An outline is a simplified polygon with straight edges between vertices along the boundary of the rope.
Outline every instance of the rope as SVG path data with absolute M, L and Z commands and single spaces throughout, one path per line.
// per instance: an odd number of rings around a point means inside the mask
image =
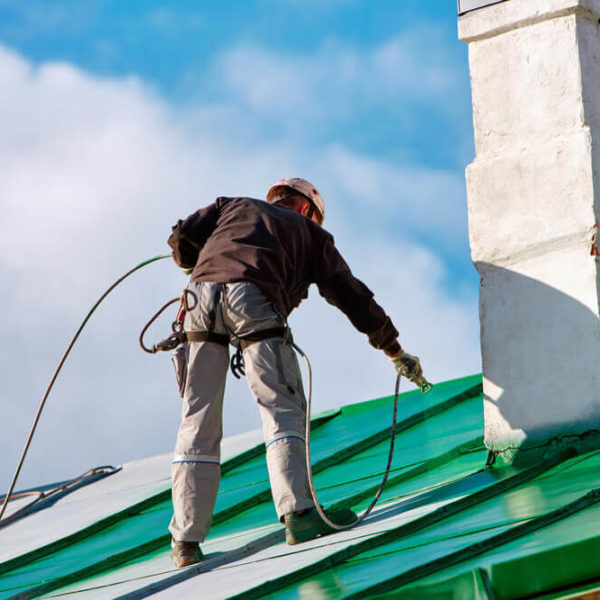
M 65 362 L 80 334 L 92 315 L 105 298 L 124 280 L 136 271 L 153 262 L 163 259 L 172 257 L 170 253 L 166 255 L 160 255 L 141 262 L 118 279 L 104 292 L 88 312 L 64 353 L 58 365 L 53 374 L 39 406 L 26 442 L 7 494 L 0 510 L 0 520 L 5 511 L 19 476 L 24 461 L 31 443 L 47 399 L 54 384 Z
M 398 374 L 396 379 L 393 410 L 393 419 L 390 437 L 390 446 L 386 469 L 380 485 L 371 503 L 362 515 L 358 516 L 356 520 L 351 523 L 343 525 L 337 524 L 330 520 L 318 501 L 316 490 L 314 484 L 312 470 L 310 450 L 310 437 L 311 429 L 310 425 L 311 409 L 312 385 L 312 371 L 309 359 L 299 346 L 292 342 L 292 346 L 305 362 L 307 369 L 307 401 L 305 435 L 306 457 L 306 463 L 309 487 L 317 511 L 323 521 L 329 526 L 337 530 L 345 530 L 354 527 L 363 521 L 370 513 L 378 501 L 383 491 L 390 473 L 392 464 L 395 438 L 395 431 L 397 416 L 398 401 L 400 382 L 400 375 Z

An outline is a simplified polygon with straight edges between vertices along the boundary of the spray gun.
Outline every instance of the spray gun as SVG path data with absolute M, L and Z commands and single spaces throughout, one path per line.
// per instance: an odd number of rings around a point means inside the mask
M 418 386 L 423 394 L 429 393 L 432 390 L 433 386 L 430 382 L 426 380 L 424 376 L 422 376 L 413 380 L 413 383 Z
M 430 392 L 433 386 L 424 376 L 418 358 L 405 352 L 401 351 L 398 355 L 389 358 L 391 361 L 399 375 L 409 380 L 418 387 L 419 387 L 424 394 Z

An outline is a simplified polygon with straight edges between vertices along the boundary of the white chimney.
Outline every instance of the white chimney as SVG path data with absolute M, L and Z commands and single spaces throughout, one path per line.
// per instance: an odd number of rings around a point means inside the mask
M 574 444 L 583 439 L 598 445 L 600 421 L 600 275 L 597 239 L 600 202 L 600 0 L 505 0 L 499 3 L 482 0 L 460 1 L 474 9 L 459 16 L 459 38 L 469 45 L 476 157 L 466 170 L 472 258 L 481 278 L 480 309 L 484 390 L 485 436 L 487 448 L 512 461 L 518 449 L 547 447 L 548 442 Z M 519 456 L 536 456 L 535 452 L 519 452 Z

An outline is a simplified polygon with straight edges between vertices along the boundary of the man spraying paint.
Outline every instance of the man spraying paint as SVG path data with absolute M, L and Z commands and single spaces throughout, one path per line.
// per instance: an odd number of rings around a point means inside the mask
M 315 187 L 303 178 L 291 178 L 279 181 L 268 191 L 266 201 L 242 197 L 222 197 L 175 225 L 168 241 L 175 261 L 191 278 L 185 294 L 187 308 L 183 324 L 188 341 L 177 349 L 174 355 L 183 407 L 172 470 L 174 514 L 169 528 L 173 538 L 172 555 L 176 567 L 188 566 L 203 558 L 199 546 L 208 533 L 220 481 L 220 445 L 222 434 L 222 406 L 226 373 L 229 364 L 228 345 L 230 341 L 241 348 L 248 385 L 260 408 L 271 489 L 278 518 L 285 524 L 287 544 L 294 544 L 334 532 L 317 514 L 308 484 L 305 457 L 304 428 L 306 405 L 299 367 L 287 325 L 287 315 L 307 297 L 308 287 L 315 282 L 323 298 L 344 312 L 358 331 L 367 334 L 371 345 L 384 351 L 400 374 L 419 384 L 424 380 L 419 359 L 404 352 L 397 339 L 398 333 L 390 319 L 373 298 L 372 292 L 354 276 L 335 246 L 332 236 L 321 227 L 325 216 L 324 201 Z M 341 525 L 356 520 L 356 515 L 348 509 L 326 513 L 330 520 Z

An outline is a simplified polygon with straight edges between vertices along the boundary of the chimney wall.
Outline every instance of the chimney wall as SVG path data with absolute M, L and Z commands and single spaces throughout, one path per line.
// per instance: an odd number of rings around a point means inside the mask
M 484 393 L 485 437 L 488 448 L 510 460 L 521 448 L 542 447 L 552 438 L 564 439 L 600 428 L 600 357 L 599 254 L 596 242 L 600 194 L 600 0 L 509 0 L 459 17 L 459 37 L 469 45 L 476 157 L 466 171 L 472 258 L 481 278 L 480 309 Z

